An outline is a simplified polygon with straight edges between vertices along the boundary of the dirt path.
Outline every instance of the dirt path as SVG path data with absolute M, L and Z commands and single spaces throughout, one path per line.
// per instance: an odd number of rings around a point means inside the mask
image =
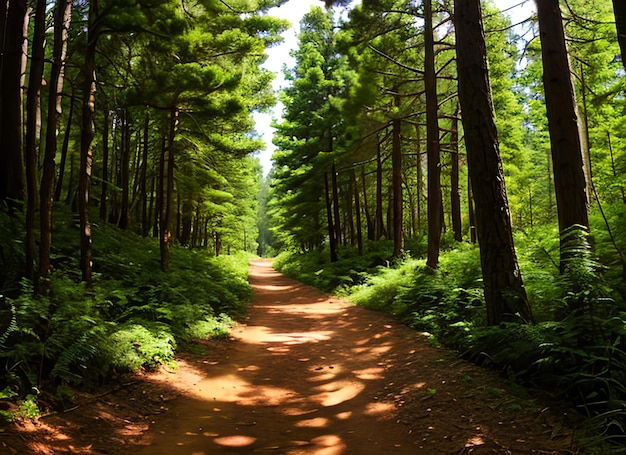
M 0 434 L 0 453 L 59 453 L 169 455 L 250 454 L 327 455 L 352 454 L 365 455 L 396 454 L 572 454 L 568 431 L 560 431 L 564 416 L 515 396 L 491 373 L 461 361 L 446 350 L 430 347 L 424 337 L 384 316 L 358 308 L 289 279 L 272 270 L 269 261 L 252 262 L 249 280 L 256 294 L 246 323 L 237 327 L 232 341 L 206 342 L 207 355 L 181 354 L 176 371 L 147 375 L 139 381 L 68 412 L 51 416 L 21 427 L 21 433 Z

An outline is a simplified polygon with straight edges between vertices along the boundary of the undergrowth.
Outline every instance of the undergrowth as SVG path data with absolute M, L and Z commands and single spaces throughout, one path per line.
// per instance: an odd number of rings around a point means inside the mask
M 170 269 L 166 274 L 160 270 L 158 243 L 115 228 L 94 226 L 94 288 L 87 289 L 76 274 L 77 230 L 71 226 L 71 216 L 54 231 L 54 245 L 63 245 L 53 251 L 54 272 L 45 295 L 36 295 L 31 282 L 23 279 L 15 285 L 5 280 L 0 294 L 0 392 L 0 420 L 32 414 L 34 406 L 66 407 L 72 404 L 72 387 L 90 391 L 117 379 L 122 374 L 140 369 L 150 369 L 162 364 L 173 365 L 175 350 L 191 346 L 192 340 L 213 337 L 227 337 L 235 319 L 241 316 L 252 294 L 247 278 L 248 255 L 244 254 L 215 258 L 202 251 L 174 247 Z
M 577 438 L 588 454 L 623 453 L 626 440 L 626 308 L 620 294 L 612 289 L 623 288 L 623 283 L 606 280 L 615 275 L 600 264 L 588 234 L 583 228 L 564 233 L 564 249 L 567 261 L 562 274 L 559 269 L 559 236 L 555 226 L 546 226 L 515 235 L 518 255 L 527 293 L 532 304 L 537 324 L 503 323 L 497 326 L 487 326 L 478 246 L 461 242 L 441 253 L 439 269 L 426 267 L 425 261 L 409 258 L 394 264 L 383 261 L 384 252 L 376 251 L 377 264 L 369 252 L 356 262 L 346 252 L 338 263 L 329 264 L 327 252 L 319 251 L 307 254 L 283 253 L 275 265 L 312 285 L 346 296 L 354 303 L 375 310 L 390 313 L 413 328 L 430 333 L 432 341 L 458 350 L 461 356 L 488 367 L 499 370 L 503 375 L 526 386 L 547 392 L 564 403 L 574 406 L 584 418 L 584 425 L 579 428 Z

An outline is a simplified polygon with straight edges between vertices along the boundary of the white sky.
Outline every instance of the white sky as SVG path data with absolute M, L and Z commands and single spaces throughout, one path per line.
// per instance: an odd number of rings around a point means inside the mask
M 273 83 L 273 89 L 278 90 L 285 85 L 282 70 L 284 64 L 291 68 L 296 62 L 289 55 L 289 51 L 297 47 L 297 38 L 300 21 L 303 15 L 310 11 L 312 6 L 324 7 L 324 2 L 320 0 L 290 0 L 281 7 L 270 10 L 272 16 L 288 19 L 292 23 L 292 27 L 282 35 L 285 39 L 283 43 L 267 50 L 268 58 L 263 66 L 277 73 L 277 76 Z M 264 175 L 268 174 L 272 166 L 271 157 L 276 147 L 272 143 L 272 137 L 274 129 L 269 126 L 273 118 L 280 118 L 282 107 L 280 103 L 268 114 L 254 114 L 256 125 L 256 130 L 262 137 L 266 145 L 265 150 L 258 154 L 263 170 Z M 520 22 L 528 18 L 535 9 L 534 0 L 494 0 L 495 4 L 502 10 L 511 9 L 505 13 L 511 17 L 513 24 Z

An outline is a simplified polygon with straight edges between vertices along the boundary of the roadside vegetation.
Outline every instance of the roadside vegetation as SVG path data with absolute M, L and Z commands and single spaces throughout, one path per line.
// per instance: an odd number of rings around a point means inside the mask
M 53 251 L 55 270 L 49 282 L 49 293 L 37 296 L 28 280 L 19 281 L 19 288 L 7 289 L 1 299 L 0 316 L 0 419 L 31 418 L 48 409 L 61 409 L 73 406 L 74 390 L 91 391 L 113 384 L 125 374 L 142 369 L 149 370 L 165 364 L 175 368 L 174 353 L 181 349 L 197 349 L 193 340 L 228 336 L 235 319 L 242 315 L 251 296 L 251 289 L 247 281 L 247 263 L 252 255 L 242 252 L 228 256 L 215 257 L 206 250 L 174 247 L 169 272 L 161 271 L 158 239 L 147 238 L 107 225 L 93 226 L 93 235 L 96 240 L 94 263 L 94 288 L 88 288 L 80 279 L 75 252 L 79 249 L 72 213 L 55 212 L 59 222 L 54 233 L 55 241 Z M 15 253 L 20 253 L 8 236 L 2 235 L 3 251 L 13 247 Z M 4 257 L 0 268 L 10 271 L 7 262 L 18 261 L 19 257 Z
M 447 242 L 441 253 L 440 266 L 436 269 L 428 267 L 418 252 L 426 247 L 418 243 L 413 245 L 417 254 L 407 251 L 403 259 L 391 260 L 392 244 L 368 243 L 363 255 L 347 247 L 340 250 L 340 260 L 330 263 L 328 250 L 322 249 L 306 253 L 285 251 L 277 257 L 274 264 L 280 271 L 309 284 L 344 297 L 356 304 L 373 310 L 389 313 L 416 330 L 427 333 L 431 342 L 456 350 L 461 357 L 498 371 L 506 378 L 550 396 L 580 413 L 586 422 L 577 435 L 590 453 L 620 453 L 626 419 L 626 343 L 626 306 L 623 298 L 624 282 L 601 264 L 592 252 L 591 240 L 599 254 L 617 259 L 609 244 L 597 238 L 574 242 L 571 264 L 562 275 L 557 265 L 560 244 L 555 238 L 556 226 L 545 226 L 514 234 L 526 289 L 534 311 L 536 323 L 506 322 L 491 327 L 487 323 L 478 246 L 469 242 Z

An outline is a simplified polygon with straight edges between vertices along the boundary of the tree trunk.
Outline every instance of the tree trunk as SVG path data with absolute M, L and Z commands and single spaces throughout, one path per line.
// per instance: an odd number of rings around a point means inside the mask
M 0 18 L 3 18 L 2 51 L 0 65 L 0 163 L 0 201 L 7 203 L 11 207 L 15 207 L 15 202 L 24 200 L 24 186 L 22 144 L 22 98 L 23 48 L 26 38 L 24 31 L 24 25 L 27 9 L 27 0 L 10 0 L 0 2 Z
M 52 213 L 55 165 L 55 158 L 57 150 L 57 129 L 61 112 L 61 98 L 64 82 L 64 74 L 69 26 L 70 27 L 72 0 L 56 0 L 54 12 L 54 39 L 51 70 L 49 86 L 48 113 L 46 131 L 46 140 L 43 164 L 43 170 L 40 191 L 40 234 L 39 257 L 39 269 L 40 291 L 42 291 L 43 282 L 49 279 L 51 272 L 50 252 L 51 246 Z
M 87 282 L 88 286 L 92 286 L 92 239 L 91 226 L 89 218 L 89 194 L 91 179 L 93 155 L 92 144 L 95 133 L 95 104 L 96 82 L 96 68 L 95 61 L 98 33 L 96 25 L 97 11 L 97 1 L 91 1 L 89 12 L 89 24 L 87 34 L 87 47 L 85 53 L 85 63 L 83 69 L 82 106 L 82 123 L 80 153 L 79 184 L 77 201 L 80 220 L 80 243 L 81 255 L 80 264 L 83 281 Z
M 471 185 L 471 178 L 468 172 L 467 186 L 468 202 L 468 212 L 469 224 L 470 238 L 470 242 L 474 244 L 477 242 L 476 229 L 476 217 L 475 213 L 474 202 Z
M 160 239 L 161 261 L 161 267 L 163 271 L 168 271 L 170 260 L 170 246 L 173 239 L 171 228 L 171 217 L 174 189 L 174 142 L 179 112 L 177 108 L 172 108 L 170 115 L 170 125 L 167 144 L 167 164 L 166 185 L 164 189 L 165 193 L 163 199 L 162 215 L 160 223 Z
M 617 31 L 618 41 L 620 48 L 622 59 L 622 64 L 626 70 L 626 2 L 623 0 L 613 0 L 613 6 L 616 24 Z
M 459 87 L 459 98 L 461 106 L 469 172 L 476 206 L 476 221 L 481 260 L 488 324 L 495 325 L 504 320 L 522 320 L 532 323 L 533 317 L 520 274 L 513 242 L 511 222 L 500 155 L 489 81 L 480 0 L 455 0 L 455 23 L 457 35 L 457 60 Z
M 104 119 L 102 131 L 102 180 L 101 184 L 100 207 L 99 214 L 100 218 L 103 223 L 107 223 L 107 210 L 108 206 L 107 202 L 108 194 L 109 170 L 109 158 L 110 154 L 109 143 L 109 134 L 111 118 L 109 111 L 108 105 L 105 100 L 104 111 Z
M 368 200 L 367 195 L 367 187 L 365 170 L 363 166 L 361 169 L 361 181 L 363 189 L 363 202 L 364 210 L 366 218 L 367 230 L 367 238 L 372 241 L 375 240 L 375 224 L 372 218 L 370 213 Z
M 329 239 L 330 257 L 330 262 L 337 262 L 338 258 L 337 249 L 337 242 L 335 237 L 336 233 L 333 223 L 333 217 L 331 197 L 327 171 L 324 173 L 325 195 L 328 230 Z
M 393 250 L 392 257 L 399 258 L 403 256 L 403 205 L 402 182 L 402 159 L 401 134 L 401 120 L 398 118 L 392 120 L 393 125 L 392 140 L 392 185 L 393 203 L 392 207 L 393 233 Z M 399 104 L 399 99 L 397 98 L 396 103 Z
M 25 245 L 26 277 L 31 280 L 35 280 L 35 215 L 38 202 L 37 184 L 38 152 L 40 141 L 41 124 L 40 120 L 41 92 L 44 64 L 45 29 L 46 25 L 45 16 L 46 0 L 37 0 L 35 12 L 35 19 L 33 35 L 31 61 L 26 101 L 26 129 L 24 153 L 24 160 L 26 172 L 26 179 L 27 199 L 25 228 L 26 232 Z M 24 33 L 27 33 L 27 27 L 25 22 Z
M 458 140 L 458 117 L 460 112 L 457 104 L 455 116 L 452 121 L 451 130 L 452 128 L 451 139 L 451 144 L 452 148 L 451 157 L 451 210 L 452 224 L 455 240 L 461 242 L 463 237 L 462 233 L 461 210 L 461 203 L 459 183 L 459 155 L 458 151 L 459 147 Z
M 354 167 L 351 170 L 351 178 L 352 184 L 354 191 L 354 201 L 356 216 L 356 229 L 357 243 L 359 255 L 363 255 L 363 242 L 361 212 L 361 207 L 358 187 L 356 177 L 356 173 Z
M 416 212 L 417 210 L 416 219 L 416 232 L 421 228 L 422 220 L 422 206 L 423 184 L 422 152 L 421 151 L 421 134 L 420 125 L 416 123 L 415 127 L 416 133 L 416 160 L 417 164 L 416 171 L 416 179 L 417 183 L 416 196 Z
M 71 127 L 73 118 L 75 102 L 76 98 L 73 89 L 70 100 L 70 104 L 67 122 L 64 135 L 64 138 L 61 150 L 61 155 L 59 167 L 59 173 L 56 184 L 54 199 L 57 202 L 61 200 L 66 163 L 68 153 Z
M 441 237 L 443 212 L 442 203 L 442 196 L 440 178 L 441 173 L 438 116 L 438 106 L 434 52 L 434 44 L 432 10 L 432 0 L 425 0 L 424 5 L 424 32 L 425 48 L 424 77 L 426 101 L 427 145 L 427 165 L 428 173 L 427 180 L 428 204 L 427 208 L 428 218 L 428 244 L 427 265 L 432 268 L 438 268 L 439 253 Z
M 121 194 L 120 211 L 118 227 L 122 229 L 127 229 L 129 222 L 130 192 L 130 138 L 131 134 L 130 129 L 130 116 L 128 110 L 124 108 L 122 116 L 122 136 L 120 162 L 120 182 Z
M 561 13 L 558 0 L 537 0 L 537 13 L 541 41 L 544 85 L 552 159 L 559 228 L 561 233 L 576 225 L 589 229 L 586 185 L 580 137 L 577 119 L 577 112 L 574 87 L 572 82 Z M 567 259 L 562 241 L 561 248 L 561 272 Z
M 147 186 L 147 175 L 149 152 L 149 111 L 147 108 L 146 111 L 143 133 L 143 143 L 140 180 L 140 199 L 141 207 L 142 229 L 142 236 L 147 237 L 149 233 L 148 203 Z
M 339 196 L 339 192 L 337 180 L 337 173 L 336 168 L 334 160 L 332 164 L 331 176 L 332 192 L 333 206 L 335 235 L 335 241 L 337 247 L 341 242 L 341 228 L 340 217 Z
M 380 240 L 385 234 L 383 216 L 383 203 L 382 180 L 382 170 L 381 147 L 380 143 L 377 144 L 377 157 L 376 180 L 376 205 L 374 225 L 375 227 L 375 240 Z

